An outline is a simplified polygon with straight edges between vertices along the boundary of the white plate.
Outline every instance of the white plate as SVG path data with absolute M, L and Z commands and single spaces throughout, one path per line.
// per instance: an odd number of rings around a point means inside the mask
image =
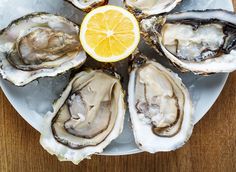
M 51 110 L 51 103 L 57 98 L 68 81 L 69 74 L 68 74 L 54 78 L 46 78 L 35 81 L 24 87 L 16 87 L 6 81 L 0 80 L 0 84 L 3 91 L 11 103 L 21 116 L 31 125 L 40 132 L 41 126 L 43 125 L 42 118 L 45 113 L 49 110 Z M 4 28 L 13 20 L 31 12 L 43 11 L 60 14 L 78 23 L 81 22 L 83 15 L 81 12 L 62 0 L 20 0 L 1 0 L 0 5 L 0 28 Z M 226 74 L 220 74 L 204 77 L 196 76 L 190 73 L 179 74 L 188 88 L 192 97 L 195 109 L 194 119 L 196 123 L 203 117 L 218 97 L 227 79 L 228 75 Z M 120 137 L 113 141 L 104 151 L 103 155 L 125 155 L 140 152 L 135 145 L 127 114 L 124 130 Z M 184 0 L 182 4 L 177 7 L 176 11 L 191 9 L 223 8 L 229 10 L 233 10 L 233 8 L 231 0 Z M 155 52 L 143 44 L 140 45 L 141 50 L 150 56 L 157 56 Z M 169 67 L 166 58 L 158 57 L 159 61 L 160 61 Z M 121 0 L 111 0 L 112 4 L 121 5 Z

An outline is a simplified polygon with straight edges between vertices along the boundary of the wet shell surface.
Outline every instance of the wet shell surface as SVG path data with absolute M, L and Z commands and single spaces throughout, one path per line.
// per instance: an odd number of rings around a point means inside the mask
M 64 0 L 70 3 L 76 7 L 77 8 L 83 11 L 88 12 L 97 7 L 102 6 L 108 4 L 108 0 Z
M 128 91 L 128 99 L 131 121 L 136 144 L 142 151 L 146 151 L 152 153 L 174 150 L 184 145 L 188 140 L 191 135 L 193 128 L 193 109 L 191 99 L 188 91 L 177 74 L 174 73 L 160 64 L 149 60 L 143 55 L 139 53 L 134 55 L 134 63 L 132 71 L 131 70 Z
M 136 16 L 139 18 L 146 17 L 144 16 L 156 15 L 169 12 L 176 7 L 176 5 L 182 1 L 183 0 L 124 0 L 124 2 L 129 11 L 130 11 Z
M 206 74 L 225 72 L 231 72 L 236 70 L 236 43 L 236 17 L 235 13 L 222 10 L 209 10 L 205 11 L 192 11 L 170 14 L 162 16 L 153 16 L 142 20 L 141 23 L 142 32 L 147 43 L 163 54 L 173 63 L 183 71 L 191 71 L 197 74 Z
M 79 27 L 70 21 L 60 16 L 46 13 L 34 13 L 23 17 L 14 21 L 6 28 L 0 32 L 0 73 L 3 78 L 18 86 L 23 86 L 36 79 L 43 77 L 54 77 L 71 69 L 80 67 L 86 61 L 86 55 L 82 48 L 78 37 L 79 31 Z
M 57 156 L 62 161 L 71 161 L 77 165 L 82 160 L 91 156 L 91 155 L 101 153 L 111 141 L 117 138 L 123 130 L 123 126 L 126 108 L 124 101 L 124 95 L 122 87 L 118 78 L 105 73 L 99 70 L 87 70 L 79 73 L 73 78 L 60 97 L 53 106 L 54 112 L 46 114 L 44 127 L 41 133 L 40 143 L 49 153 Z

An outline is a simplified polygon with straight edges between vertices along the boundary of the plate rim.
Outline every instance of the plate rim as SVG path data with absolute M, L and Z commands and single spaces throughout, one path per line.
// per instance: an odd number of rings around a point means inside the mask
M 11 105 L 24 120 L 32 127 L 37 131 L 40 133 L 40 129 L 42 128 L 43 118 L 40 116 L 36 116 L 38 117 L 28 115 L 24 115 L 21 113 L 19 113 L 20 110 L 14 106 L 14 100 L 9 94 L 6 90 L 6 86 L 4 86 L 2 77 L 1 79 L 0 77 L 0 86 L 4 94 L 10 103 Z M 205 108 L 202 114 L 198 116 L 199 117 L 195 119 L 194 124 L 195 125 L 204 117 L 211 108 L 216 101 L 223 90 L 224 87 L 227 81 L 229 74 L 230 73 L 225 73 L 223 77 L 222 76 L 221 84 L 219 87 L 218 91 L 214 99 L 209 105 L 210 106 L 205 106 Z M 99 155 L 109 156 L 113 156 L 130 155 L 139 153 L 143 152 L 145 152 L 137 148 L 124 151 L 123 151 L 119 153 L 112 152 L 110 153 L 100 153 Z M 37 117 L 37 121 L 36 119 Z M 31 117 L 33 118 L 30 118 Z
M 2 90 L 7 99 L 10 103 L 11 105 L 22 118 L 32 127 L 39 132 L 42 127 L 43 119 L 42 117 L 38 115 L 37 117 L 29 115 L 25 115 L 19 112 L 20 110 L 14 106 L 14 98 L 10 96 L 8 92 L 6 90 L 6 85 L 3 84 L 3 80 L 4 80 L 1 76 L 0 81 L 0 87 Z M 204 109 L 202 114 L 198 116 L 199 117 L 195 119 L 195 125 L 203 118 L 215 103 L 216 101 L 219 97 L 225 85 L 229 75 L 229 73 L 224 73 L 224 76 L 222 77 L 221 84 L 219 87 L 218 91 L 213 101 L 207 106 L 205 106 L 205 109 Z M 97 155 L 112 156 L 130 155 L 135 154 L 143 152 L 143 151 L 137 148 L 133 149 L 117 152 L 105 153 L 101 153 Z M 233 5 L 232 0 L 229 0 L 231 4 L 231 8 L 233 9 Z

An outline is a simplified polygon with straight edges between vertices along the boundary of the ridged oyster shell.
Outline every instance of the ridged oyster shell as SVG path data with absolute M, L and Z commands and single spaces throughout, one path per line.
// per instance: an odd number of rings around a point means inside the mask
M 182 1 L 183 0 L 124 0 L 124 2 L 129 11 L 131 11 L 136 17 L 140 18 L 145 17 L 145 16 L 156 15 L 169 12 L 176 7 L 176 5 Z
M 71 69 L 80 67 L 86 61 L 86 55 L 82 48 L 82 47 L 78 38 L 79 31 L 79 27 L 70 21 L 60 16 L 46 13 L 34 13 L 23 17 L 14 21 L 6 28 L 0 32 L 0 73 L 3 78 L 18 86 L 23 86 L 36 79 L 47 76 L 52 77 L 65 72 Z
M 177 74 L 174 73 L 160 64 L 156 62 L 149 60 L 143 55 L 138 53 L 134 55 L 134 63 L 132 71 L 131 70 L 128 91 L 128 99 L 131 121 L 136 144 L 141 150 L 153 153 L 174 150 L 184 145 L 192 134 L 193 126 L 193 109 L 191 99 L 188 91 Z
M 141 20 L 141 30 L 147 43 L 149 44 L 159 52 L 163 54 L 173 63 L 181 69 L 181 71 L 191 71 L 194 73 L 207 75 L 212 73 L 229 72 L 236 70 L 236 48 L 235 44 L 236 36 L 235 32 L 236 22 L 236 17 L 235 13 L 222 10 L 208 10 L 204 11 L 192 11 L 169 14 L 161 16 L 154 16 Z
M 88 12 L 97 7 L 102 6 L 108 4 L 108 0 L 64 0 L 70 3 L 76 7 L 77 8 L 83 11 Z
M 126 108 L 124 101 L 124 95 L 122 87 L 118 78 L 105 73 L 99 70 L 87 70 L 79 73 L 72 79 L 59 99 L 54 103 L 54 112 L 46 114 L 44 127 L 41 132 L 40 144 L 51 154 L 55 155 L 62 161 L 71 161 L 76 164 L 85 158 L 89 158 L 91 155 L 101 153 L 111 141 L 117 138 L 123 130 L 123 126 Z

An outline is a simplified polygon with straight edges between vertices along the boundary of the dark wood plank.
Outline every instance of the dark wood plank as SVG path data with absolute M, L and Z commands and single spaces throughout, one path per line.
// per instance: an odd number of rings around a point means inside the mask
M 77 166 L 76 166 L 69 162 L 59 162 L 56 157 L 50 155 L 39 145 L 39 133 L 34 130 L 31 126 L 24 121 L 12 107 L 4 95 L 2 91 L 0 91 L 0 151 L 0 172 L 10 171 L 37 171 L 41 172 L 56 171 L 111 171 L 115 172 L 122 171 L 144 171 L 148 172 L 155 171 L 219 171 L 223 171 L 232 172 L 236 171 L 236 86 L 236 71 L 230 76 L 222 93 L 215 104 L 207 114 L 196 126 L 189 142 L 182 148 L 174 152 L 166 153 L 160 153 L 152 155 L 147 153 L 142 153 L 134 155 L 113 157 L 105 156 L 93 156 L 91 160 L 85 160 Z M 236 0 L 233 1 L 236 7 Z

